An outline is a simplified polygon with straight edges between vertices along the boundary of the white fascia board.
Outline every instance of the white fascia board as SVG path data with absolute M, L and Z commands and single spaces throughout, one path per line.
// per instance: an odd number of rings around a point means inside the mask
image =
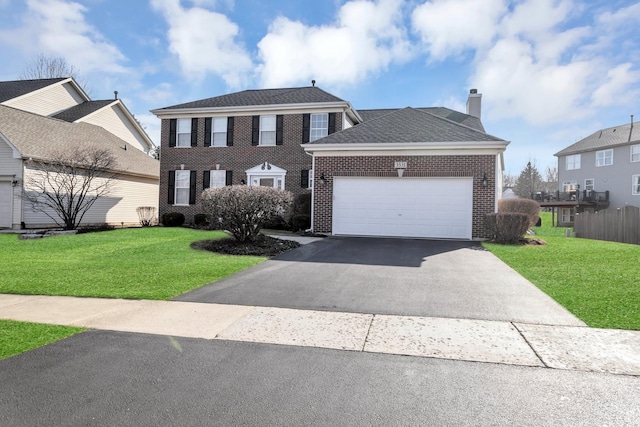
M 457 154 L 463 153 L 468 154 L 476 153 L 483 154 L 497 154 L 504 151 L 509 143 L 508 141 L 493 141 L 489 142 L 485 141 L 465 141 L 461 142 L 398 143 L 372 144 L 315 144 L 303 145 L 304 150 L 319 156 L 369 155 L 389 155 L 392 153 L 397 153 L 403 155 L 435 155 L 435 153 L 441 153 L 438 155 Z
M 273 104 L 268 105 L 233 106 L 225 107 L 159 109 L 149 110 L 156 116 L 166 119 L 188 117 L 192 117 L 196 115 L 213 115 L 227 116 L 242 113 L 242 115 L 258 115 L 262 113 L 268 112 L 272 114 L 282 113 L 323 112 L 323 111 L 330 112 L 344 111 L 346 109 L 351 108 L 349 103 L 345 102 L 324 102 L 322 103 Z

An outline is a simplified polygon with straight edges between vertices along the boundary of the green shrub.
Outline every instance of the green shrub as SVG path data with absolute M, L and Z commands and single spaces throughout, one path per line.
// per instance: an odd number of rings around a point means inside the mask
M 166 227 L 179 227 L 183 225 L 185 221 L 185 215 L 179 212 L 167 212 L 162 215 L 162 224 Z
M 310 229 L 311 225 L 311 219 L 310 215 L 299 213 L 293 214 L 290 220 L 291 227 L 292 231 L 297 231 Z
M 270 187 L 237 185 L 206 189 L 202 194 L 202 204 L 210 223 L 219 223 L 221 228 L 231 233 L 238 242 L 254 241 L 266 222 L 274 218 L 283 217 L 287 214 L 293 198 L 291 192 Z
M 199 227 L 206 227 L 208 224 L 207 218 L 206 214 L 202 213 L 199 213 L 194 215 L 194 226 Z
M 529 227 L 535 226 L 539 219 L 540 206 L 536 201 L 529 199 L 500 199 L 498 202 L 498 213 L 519 213 L 526 214 L 529 219 Z
M 485 220 L 487 237 L 498 243 L 509 244 L 514 244 L 520 242 L 529 227 L 530 222 L 530 218 L 527 214 L 521 213 L 496 213 L 487 215 Z

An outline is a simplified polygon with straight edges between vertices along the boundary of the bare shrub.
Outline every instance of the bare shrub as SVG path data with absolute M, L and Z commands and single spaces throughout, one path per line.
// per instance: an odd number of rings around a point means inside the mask
M 276 189 L 271 187 L 235 185 L 216 188 L 206 189 L 202 194 L 202 204 L 210 223 L 219 223 L 221 228 L 231 233 L 238 242 L 254 241 L 265 222 L 275 217 L 286 215 L 293 198 L 292 194 L 288 191 Z
M 498 213 L 521 213 L 527 215 L 529 219 L 529 223 L 528 227 L 533 227 L 537 223 L 539 219 L 540 205 L 536 201 L 528 199 L 500 199 L 498 203 Z
M 144 227 L 152 225 L 155 219 L 156 213 L 156 208 L 148 206 L 137 207 L 136 209 L 139 219 L 140 224 Z
M 522 213 L 494 213 L 486 216 L 485 222 L 487 229 L 487 236 L 497 243 L 510 244 L 518 243 L 522 240 L 524 235 L 529 227 L 529 216 Z

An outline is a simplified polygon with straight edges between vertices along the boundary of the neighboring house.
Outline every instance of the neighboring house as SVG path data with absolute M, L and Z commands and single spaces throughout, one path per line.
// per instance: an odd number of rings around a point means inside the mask
M 200 194 L 203 189 L 233 184 L 274 186 L 298 194 L 313 191 L 312 227 L 315 232 L 342 235 L 367 235 L 472 239 L 484 237 L 484 216 L 495 211 L 497 200 L 501 194 L 502 154 L 508 142 L 485 133 L 480 120 L 480 95 L 474 89 L 468 98 L 467 115 L 444 108 L 412 108 L 356 111 L 349 103 L 314 86 L 309 87 L 244 91 L 151 111 L 162 119 L 160 193 L 160 213 L 175 211 L 185 213 L 188 222 L 201 211 Z
M 628 205 L 640 206 L 640 130 L 631 117 L 631 123 L 600 130 L 555 154 L 558 159 L 558 175 L 560 198 L 555 205 L 559 205 L 558 224 L 566 226 L 573 225 L 575 212 L 594 211 L 607 208 L 621 208 Z
M 158 181 L 159 163 L 147 154 L 154 146 L 150 139 L 119 99 L 92 102 L 72 78 L 47 79 L 0 82 L 0 228 L 35 228 L 55 226 L 54 222 L 42 212 L 35 211 L 21 196 L 28 189 L 23 186 L 33 172 L 29 160 L 45 161 L 60 151 L 74 146 L 95 144 L 101 147 L 109 147 L 116 154 L 118 179 L 112 194 L 95 204 L 84 218 L 83 225 L 104 223 L 132 225 L 138 224 L 137 206 L 158 206 Z

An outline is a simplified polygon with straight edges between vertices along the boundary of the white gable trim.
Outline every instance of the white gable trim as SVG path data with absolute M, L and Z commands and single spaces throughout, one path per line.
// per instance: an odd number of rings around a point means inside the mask
M 287 171 L 268 162 L 265 162 L 245 171 L 249 176 L 249 174 L 254 175 L 272 175 L 279 174 L 284 175 Z
M 8 105 L 27 97 L 49 89 L 53 86 L 57 85 L 61 86 L 69 82 L 78 93 L 86 101 L 90 101 L 89 97 L 83 89 L 77 84 L 73 78 L 68 78 L 58 82 L 45 86 L 41 88 L 10 99 L 9 99 L 1 104 Z

